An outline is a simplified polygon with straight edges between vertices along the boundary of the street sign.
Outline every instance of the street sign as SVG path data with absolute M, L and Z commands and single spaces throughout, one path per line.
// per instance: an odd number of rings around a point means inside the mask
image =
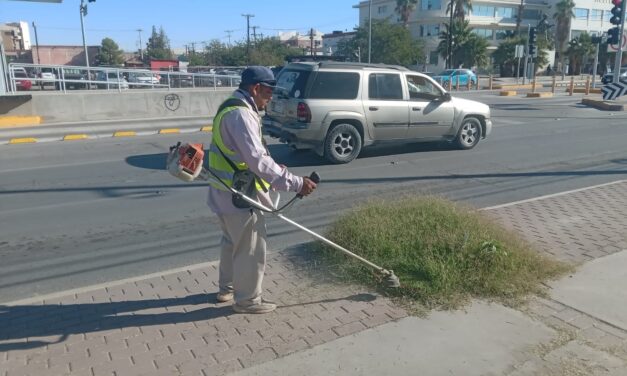
M 608 43 L 607 53 L 608 52 L 617 52 L 619 48 L 619 45 L 617 44 L 613 45 Z M 627 47 L 627 32 L 624 32 L 621 40 L 622 42 L 622 48 L 624 51 Z
M 604 85 L 602 89 L 603 100 L 613 100 L 618 97 L 627 94 L 627 80 L 621 80 L 617 83 L 612 83 Z
M 524 45 L 516 45 L 515 48 L 515 58 L 520 58 L 524 57 Z

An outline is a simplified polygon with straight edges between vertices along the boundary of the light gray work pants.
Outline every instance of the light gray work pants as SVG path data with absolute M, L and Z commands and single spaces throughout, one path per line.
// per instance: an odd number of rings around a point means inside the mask
M 219 288 L 221 293 L 234 292 L 234 299 L 236 304 L 244 306 L 261 303 L 262 282 L 265 270 L 266 256 L 266 230 L 265 219 L 262 213 L 256 210 L 239 213 L 218 215 L 223 232 L 221 243 L 221 254 L 219 268 Z

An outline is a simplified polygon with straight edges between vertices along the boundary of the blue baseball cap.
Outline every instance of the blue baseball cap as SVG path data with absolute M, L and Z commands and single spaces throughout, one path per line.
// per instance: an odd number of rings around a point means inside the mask
M 243 71 L 241 77 L 241 83 L 244 85 L 249 85 L 260 84 L 267 87 L 276 88 L 276 80 L 272 71 L 268 68 L 264 66 L 250 66 Z

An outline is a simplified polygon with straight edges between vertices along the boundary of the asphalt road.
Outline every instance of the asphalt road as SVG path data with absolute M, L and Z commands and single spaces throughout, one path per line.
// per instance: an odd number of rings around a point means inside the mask
M 210 134 L 195 133 L 180 135 L 164 135 L 0 146 L 0 303 L 27 297 L 129 277 L 217 259 L 220 232 L 215 219 L 205 204 L 206 184 L 180 182 L 163 170 L 167 148 L 178 140 L 210 143 Z M 345 210 L 370 198 L 398 198 L 406 194 L 425 193 L 442 195 L 480 207 L 489 206 L 627 178 L 627 114 L 604 112 L 578 105 L 576 97 L 563 96 L 551 99 L 529 99 L 472 93 L 463 95 L 492 105 L 494 127 L 492 135 L 470 151 L 453 150 L 448 144 L 420 144 L 372 148 L 363 152 L 361 157 L 347 165 L 330 165 L 310 152 L 292 152 L 285 146 L 270 142 L 271 151 L 277 160 L 303 176 L 317 170 L 324 180 L 314 195 L 299 202 L 285 215 L 317 231 L 321 231 Z M 274 250 L 310 240 L 309 236 L 273 217 L 269 220 L 270 246 Z

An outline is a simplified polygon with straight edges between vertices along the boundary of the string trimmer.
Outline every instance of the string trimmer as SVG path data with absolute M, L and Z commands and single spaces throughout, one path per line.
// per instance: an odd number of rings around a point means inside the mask
M 281 212 L 293 204 L 297 198 L 302 198 L 302 195 L 297 195 L 291 200 L 280 208 L 276 208 L 277 204 L 271 209 L 260 203 L 256 200 L 233 188 L 224 182 L 214 173 L 209 169 L 203 167 L 204 153 L 203 144 L 181 144 L 180 142 L 170 148 L 166 166 L 170 174 L 184 181 L 189 182 L 196 180 L 212 181 L 218 182 L 239 198 L 245 201 L 253 207 L 261 211 L 272 214 L 286 222 L 306 232 L 326 244 L 364 263 L 377 271 L 386 287 L 395 288 L 401 287 L 399 279 L 392 270 L 385 269 L 356 254 L 284 216 Z M 320 176 L 314 171 L 309 178 L 317 184 L 320 182 Z

